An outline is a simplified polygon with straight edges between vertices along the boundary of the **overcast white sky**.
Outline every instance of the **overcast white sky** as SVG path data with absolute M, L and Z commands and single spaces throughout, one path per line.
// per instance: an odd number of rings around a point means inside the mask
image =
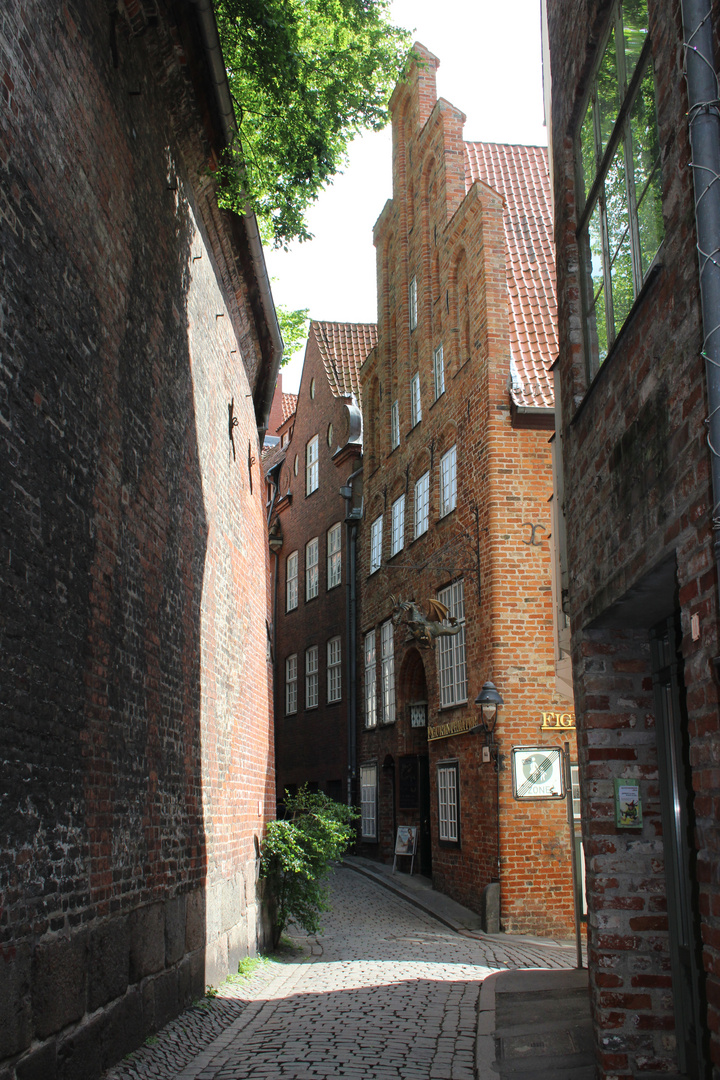
M 421 42 L 441 60 L 437 75 L 438 94 L 466 113 L 465 138 L 471 140 L 546 145 L 547 139 L 543 116 L 540 29 L 540 0 L 514 0 L 513 4 L 475 0 L 391 0 L 393 21 L 413 31 L 413 39 Z M 322 195 L 309 214 L 309 228 L 315 239 L 295 246 L 288 253 L 265 251 L 276 302 L 291 308 L 309 308 L 311 318 L 331 321 L 368 322 L 376 321 L 375 260 L 371 229 L 391 193 L 391 139 L 389 126 L 384 132 L 360 136 L 351 144 L 349 166 Z M 296 392 L 301 372 L 303 349 L 283 371 L 283 390 Z

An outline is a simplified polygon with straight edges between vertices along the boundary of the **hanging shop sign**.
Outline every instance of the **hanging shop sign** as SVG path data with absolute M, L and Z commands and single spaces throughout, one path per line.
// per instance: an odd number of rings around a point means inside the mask
M 519 747 L 512 749 L 512 768 L 513 794 L 516 799 L 561 799 L 565 796 L 562 762 L 562 750 L 557 747 Z
M 467 716 L 445 723 L 428 726 L 427 733 L 427 740 L 431 741 L 466 732 L 470 730 L 477 722 L 477 718 L 472 716 Z
M 541 730 L 568 730 L 576 728 L 575 715 L 569 712 L 564 712 L 542 711 Z

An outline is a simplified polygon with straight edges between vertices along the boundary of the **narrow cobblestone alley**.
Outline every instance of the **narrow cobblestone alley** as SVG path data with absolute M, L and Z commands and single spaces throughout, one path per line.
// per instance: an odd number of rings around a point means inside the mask
M 154 1045 L 142 1048 L 107 1074 L 107 1080 L 270 1080 L 352 1076 L 358 1080 L 472 1080 L 478 997 L 482 980 L 493 970 L 517 967 L 569 967 L 573 956 L 564 948 L 463 937 L 348 868 L 336 869 L 331 881 L 332 912 L 325 913 L 321 937 L 294 939 L 304 949 L 290 959 L 266 963 L 251 980 L 227 983 L 206 1007 L 192 1008 L 160 1032 Z

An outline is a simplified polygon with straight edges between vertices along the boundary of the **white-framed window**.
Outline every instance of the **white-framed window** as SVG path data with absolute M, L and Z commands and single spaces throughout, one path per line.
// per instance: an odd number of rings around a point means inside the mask
M 413 376 L 411 382 L 411 427 L 415 426 L 422 420 L 422 412 L 420 388 L 420 377 L 418 371 Z
M 294 715 L 297 711 L 297 653 L 286 658 L 285 665 L 285 711 L 286 715 Z
M 342 534 L 341 523 L 336 523 L 327 531 L 327 590 L 341 584 L 342 576 L 342 554 L 341 550 Z
M 437 769 L 439 838 L 443 842 L 454 843 L 459 843 L 459 770 L 457 761 L 439 762 Z
M 456 635 L 441 635 L 437 640 L 437 654 L 440 707 L 446 707 L 467 701 L 467 676 L 465 638 L 464 585 L 462 579 L 438 591 L 438 600 L 449 609 L 449 618 L 453 617 L 461 628 Z
M 455 509 L 457 502 L 457 462 L 456 445 L 454 445 L 440 458 L 440 518 Z
M 319 571 L 318 567 L 319 557 L 319 538 L 312 538 L 306 546 L 305 574 L 306 596 L 306 601 L 318 596 L 319 586 Z
M 579 822 L 581 818 L 581 797 L 579 777 L 579 764 L 570 764 L 571 782 L 571 794 L 574 821 Z
M 591 377 L 606 357 L 648 275 L 664 236 L 660 150 L 655 103 L 655 92 L 646 2 L 614 3 L 607 42 L 590 83 L 590 94 L 579 134 L 577 150 L 578 167 L 579 227 L 588 363 Z
M 444 393 L 445 389 L 444 358 L 443 360 L 443 346 L 441 345 L 434 350 L 433 359 L 433 368 L 434 390 L 436 400 Z
M 414 535 L 416 538 L 426 532 L 429 526 L 429 505 L 430 475 L 429 471 L 421 476 L 415 484 L 414 517 Z
M 286 611 L 292 610 L 298 607 L 298 552 L 296 551 L 288 555 L 286 562 Z
M 418 303 L 417 280 L 414 275 L 409 284 L 409 327 L 411 331 L 417 327 L 418 317 Z
M 392 620 L 388 620 L 381 625 L 381 691 L 382 723 L 387 724 L 395 722 L 395 690 L 394 667 L 394 641 Z
M 306 496 L 318 489 L 319 479 L 318 463 L 319 459 L 319 445 L 318 436 L 314 435 L 308 442 L 306 446 Z
M 378 831 L 377 826 L 377 764 L 367 764 L 360 767 L 360 794 L 361 816 L 361 839 L 376 840 Z
M 306 649 L 305 654 L 305 703 L 306 709 L 315 708 L 318 704 L 318 646 L 314 645 Z
M 401 494 L 392 504 L 392 513 L 391 522 L 392 526 L 391 535 L 391 555 L 395 555 L 403 549 L 404 545 L 405 494 Z
M 341 659 L 341 638 L 338 636 L 327 641 L 327 699 L 328 703 L 340 701 L 342 692 Z
M 373 728 L 377 726 L 377 694 L 376 671 L 376 633 L 374 629 L 364 635 L 364 690 L 365 712 L 365 728 Z
M 400 443 L 399 403 L 397 399 L 393 401 L 391 408 L 391 448 L 394 449 L 398 447 Z
M 380 514 L 372 523 L 371 530 L 370 574 L 372 574 L 380 568 L 382 561 L 382 535 L 383 517 Z

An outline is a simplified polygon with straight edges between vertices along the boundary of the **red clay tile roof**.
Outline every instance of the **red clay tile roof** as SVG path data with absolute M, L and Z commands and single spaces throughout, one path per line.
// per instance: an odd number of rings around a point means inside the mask
M 282 422 L 283 424 L 295 413 L 297 405 L 297 394 L 282 392 Z
M 557 303 L 550 186 L 546 148 L 540 147 L 466 142 L 466 188 L 478 179 L 494 189 L 504 199 L 508 282 L 511 309 L 510 332 L 511 353 L 514 363 L 511 393 L 516 405 L 523 406 L 552 407 L 554 402 L 553 386 L 549 370 L 558 353 L 556 326 Z
M 377 343 L 377 326 L 373 324 L 341 323 L 327 322 L 312 320 L 309 332 L 314 333 L 332 393 L 338 398 L 353 395 L 361 406 L 361 393 L 359 371 L 367 356 Z

